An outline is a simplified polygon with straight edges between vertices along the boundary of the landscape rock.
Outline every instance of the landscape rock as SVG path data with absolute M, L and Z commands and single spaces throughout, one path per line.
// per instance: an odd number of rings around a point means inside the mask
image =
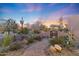
M 49 51 L 52 53 L 57 52 L 57 51 L 54 46 L 50 46 Z
M 61 52 L 62 51 L 62 47 L 60 45 L 56 44 L 54 46 L 57 51 Z
M 61 45 L 55 44 L 53 47 L 52 45 L 49 47 L 49 51 L 52 53 L 61 52 L 62 51 L 62 47 L 59 46 Z

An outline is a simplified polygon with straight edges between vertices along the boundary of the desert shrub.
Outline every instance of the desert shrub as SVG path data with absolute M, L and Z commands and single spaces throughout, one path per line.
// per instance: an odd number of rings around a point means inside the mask
M 32 34 L 28 40 L 28 41 L 27 45 L 28 44 L 35 42 L 36 40 L 40 41 L 41 39 L 41 37 L 36 34 Z
M 34 42 L 34 40 L 32 39 L 28 39 L 27 43 L 25 44 L 30 44 Z
M 57 44 L 61 44 L 61 40 L 58 40 L 58 38 L 52 38 L 54 39 L 50 38 L 52 39 L 48 42 L 52 45 Z
M 7 51 L 8 51 L 8 47 L 0 47 L 0 56 L 5 56 Z
M 18 42 L 16 42 L 14 43 L 9 46 L 9 50 L 11 50 L 11 51 L 20 49 L 22 47 L 20 43 Z
M 30 44 L 34 42 L 34 37 L 36 36 L 35 33 L 34 34 L 31 30 L 28 34 L 28 37 L 27 44 Z
M 41 39 L 40 35 L 36 35 L 34 38 L 34 40 L 42 41 L 41 40 Z
M 41 41 L 41 36 L 38 34 L 34 34 L 30 37 L 32 40 L 36 40 Z
M 28 40 L 27 39 L 23 39 L 21 42 L 21 43 L 23 46 L 27 44 L 28 42 Z
M 22 33 L 24 34 L 28 34 L 29 30 L 30 29 L 24 28 L 23 27 Z
M 41 33 L 40 32 L 40 30 L 34 30 L 33 32 L 37 34 Z
M 21 32 L 19 29 L 16 33 L 20 34 Z
M 17 33 L 20 34 L 28 34 L 29 33 L 29 29 L 25 28 L 21 29 L 23 30 L 18 30 Z
M 71 40 L 70 42 L 69 39 L 66 35 L 66 37 L 62 36 L 60 36 L 60 37 L 52 39 L 49 41 L 51 45 L 58 44 L 64 47 L 73 47 L 74 45 Z
M 13 38 L 10 34 L 6 33 L 5 32 L 4 37 L 2 42 L 2 46 L 5 47 L 9 46 L 12 41 Z
M 0 53 L 0 56 L 5 56 L 7 54 L 3 53 Z
M 41 38 L 38 34 L 33 32 L 29 32 L 28 36 L 29 35 L 28 41 L 27 39 L 28 43 L 26 44 L 30 44 L 38 40 L 39 42 L 41 39 Z

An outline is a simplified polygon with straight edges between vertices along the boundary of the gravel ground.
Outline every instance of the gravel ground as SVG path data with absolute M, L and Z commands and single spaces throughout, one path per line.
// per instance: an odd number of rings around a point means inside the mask
M 42 41 L 38 41 L 28 46 L 26 45 L 27 46 L 23 46 L 25 47 L 18 50 L 14 51 L 7 52 L 9 53 L 6 55 L 11 56 L 49 56 L 47 55 L 54 56 L 79 56 L 79 46 L 78 48 L 79 44 L 77 41 L 77 44 L 75 45 L 77 45 L 75 49 L 71 49 L 74 51 L 71 51 L 67 49 L 63 49 L 61 53 L 52 53 L 52 55 L 49 51 L 45 51 L 48 49 L 48 45 L 49 45 L 48 39 L 43 39 Z
M 45 48 L 46 50 L 49 44 L 48 43 L 48 39 L 44 39 L 41 41 L 39 41 L 32 44 L 27 48 L 27 46 L 26 46 L 23 48 L 16 51 L 7 52 L 9 53 L 6 55 L 13 56 L 46 56 L 48 54 L 45 52 Z

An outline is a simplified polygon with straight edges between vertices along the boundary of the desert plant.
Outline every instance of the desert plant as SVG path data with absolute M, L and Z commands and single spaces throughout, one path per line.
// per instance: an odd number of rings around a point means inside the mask
M 22 30 L 23 34 L 28 34 L 29 30 L 30 29 L 24 28 L 23 27 L 23 32 Z
M 4 53 L 8 51 L 9 47 L 10 46 L 6 47 L 0 47 L 0 53 Z
M 3 53 L 0 53 L 0 56 L 5 56 L 7 54 Z
M 5 28 L 5 32 L 6 30 L 9 34 L 10 31 L 16 32 L 17 28 L 17 24 L 16 21 L 10 18 L 10 19 L 7 20 L 5 24 L 6 25 Z
M 34 42 L 34 40 L 32 39 L 28 39 L 27 43 L 25 44 L 29 44 L 28 45 Z
M 59 38 L 53 38 L 52 40 L 52 37 L 49 41 L 50 45 L 59 44 L 60 43 L 58 39 Z
M 27 44 L 29 44 L 33 43 L 36 39 L 36 35 L 34 34 L 30 34 L 30 36 L 28 40 Z
M 36 35 L 34 38 L 34 40 L 42 41 L 41 40 L 41 39 L 40 35 Z
M 23 30 L 24 21 L 22 16 L 22 20 L 20 20 L 21 28 Z
M 10 34 L 6 33 L 5 32 L 4 37 L 2 43 L 2 47 L 6 47 L 9 46 L 12 41 L 13 38 Z
M 64 47 L 73 47 L 73 45 L 72 41 L 69 41 L 69 39 L 66 35 L 66 37 L 64 36 L 60 36 L 60 37 L 52 39 L 49 41 L 51 45 L 58 44 Z
M 14 51 L 12 50 L 17 50 L 21 48 L 21 43 L 17 42 L 12 43 L 9 47 L 9 50 Z
M 20 44 L 25 45 L 29 42 L 28 41 L 27 39 L 22 39 L 24 40 L 20 42 L 22 43 Z
M 27 39 L 28 43 L 26 44 L 30 44 L 38 40 L 39 42 L 41 39 L 40 35 L 37 34 L 32 32 L 29 32 L 28 36 L 29 35 L 28 41 Z
M 41 33 L 40 32 L 40 30 L 34 30 L 33 32 L 37 34 Z
M 23 28 L 22 30 L 18 30 L 17 33 L 20 34 L 28 34 L 29 33 L 29 29 L 27 28 Z

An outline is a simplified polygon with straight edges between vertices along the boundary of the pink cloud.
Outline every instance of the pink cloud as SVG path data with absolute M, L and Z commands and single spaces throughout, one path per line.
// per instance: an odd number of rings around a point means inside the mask
M 64 8 L 59 10 L 55 12 L 53 12 L 49 15 L 47 19 L 54 20 L 58 20 L 60 17 L 67 16 L 69 15 L 67 13 L 72 10 L 73 12 L 75 9 L 73 6 L 75 5 L 71 4 L 69 6 L 65 7 Z
M 27 4 L 26 7 L 28 7 L 20 11 L 25 12 L 29 12 L 38 11 L 42 10 L 42 7 L 41 6 L 37 6 L 33 4 Z
M 63 16 L 68 15 L 67 13 L 71 11 L 74 11 L 75 9 L 73 6 L 75 5 L 71 4 L 69 5 L 71 6 L 64 7 L 64 8 L 57 11 L 56 12 L 52 12 L 50 15 L 50 17 L 54 17 L 52 16 L 57 17 L 59 16 L 59 17 Z
M 32 6 L 28 8 L 27 11 L 28 12 L 39 11 L 41 10 L 41 7 L 37 6 Z

